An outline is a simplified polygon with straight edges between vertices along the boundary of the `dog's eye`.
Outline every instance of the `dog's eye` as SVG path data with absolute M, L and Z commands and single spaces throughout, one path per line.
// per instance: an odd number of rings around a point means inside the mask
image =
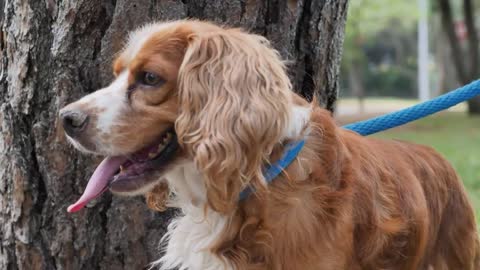
M 151 86 L 158 86 L 164 83 L 164 82 L 163 78 L 156 74 L 149 72 L 142 72 L 139 77 L 139 82 L 144 85 Z

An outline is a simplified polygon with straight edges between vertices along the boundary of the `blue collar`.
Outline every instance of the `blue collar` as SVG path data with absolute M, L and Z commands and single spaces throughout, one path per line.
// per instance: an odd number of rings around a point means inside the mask
M 265 167 L 263 170 L 264 177 L 267 183 L 267 184 L 272 182 L 285 168 L 289 166 L 298 155 L 305 144 L 305 140 L 299 140 L 301 141 L 289 142 L 285 147 L 286 149 L 282 157 L 277 161 L 269 166 Z M 240 200 L 246 199 L 249 195 L 255 191 L 253 187 L 249 186 L 243 190 L 240 194 Z

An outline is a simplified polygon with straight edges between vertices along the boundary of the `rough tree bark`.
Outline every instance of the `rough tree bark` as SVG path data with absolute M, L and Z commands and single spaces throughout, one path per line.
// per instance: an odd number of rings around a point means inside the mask
M 172 213 L 160 214 L 147 210 L 142 198 L 127 199 L 105 195 L 78 214 L 67 214 L 66 206 L 79 197 L 98 159 L 80 154 L 68 145 L 57 122 L 57 111 L 66 104 L 107 84 L 111 78 L 111 58 L 121 47 L 128 32 L 138 26 L 151 21 L 195 17 L 243 27 L 267 36 L 286 59 L 291 60 L 291 76 L 297 91 L 310 98 L 316 92 L 322 105 L 332 110 L 337 95 L 339 66 L 348 0 L 275 0 L 261 1 L 239 0 L 226 1 L 218 0 L 136 0 L 42 0 L 0 0 L 0 212 L 0 269 L 141 269 L 158 257 L 158 244 Z

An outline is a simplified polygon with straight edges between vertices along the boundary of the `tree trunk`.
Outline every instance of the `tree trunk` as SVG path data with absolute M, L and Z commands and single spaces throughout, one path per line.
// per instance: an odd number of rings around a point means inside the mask
M 173 212 L 157 213 L 147 210 L 142 198 L 126 199 L 106 194 L 77 214 L 67 214 L 66 207 L 78 198 L 99 159 L 81 154 L 68 145 L 59 127 L 57 117 L 59 108 L 109 83 L 112 78 L 110 65 L 112 57 L 122 46 L 129 31 L 149 21 L 195 17 L 244 27 L 269 38 L 285 58 L 291 61 L 290 70 L 295 89 L 304 96 L 311 97 L 313 92 L 326 108 L 332 109 L 337 96 L 339 65 L 341 55 L 347 4 L 347 0 L 328 1 L 320 0 L 275 0 L 261 1 L 239 0 L 226 1 L 122 0 L 43 0 L 0 0 L 0 137 L 0 269 L 141 269 L 159 257 L 158 243 Z
M 453 61 L 456 71 L 458 81 L 462 84 L 467 84 L 476 79 L 480 70 L 479 53 L 479 40 L 477 31 L 475 27 L 473 2 L 470 0 L 463 0 L 463 13 L 465 21 L 465 26 L 467 30 L 467 38 L 468 40 L 466 53 L 462 51 L 461 41 L 456 36 L 453 15 L 453 11 L 449 0 L 439 0 L 439 5 L 443 28 L 449 41 L 451 49 Z M 469 114 L 480 114 L 480 97 L 476 97 L 468 101 L 468 110 Z

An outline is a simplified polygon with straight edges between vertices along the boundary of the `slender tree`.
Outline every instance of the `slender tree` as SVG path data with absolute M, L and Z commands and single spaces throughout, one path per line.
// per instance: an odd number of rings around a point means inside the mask
M 111 79 L 111 59 L 122 46 L 128 32 L 145 23 L 158 20 L 169 20 L 190 17 L 211 20 L 234 26 L 241 26 L 270 39 L 286 60 L 290 60 L 291 77 L 296 91 L 309 98 L 316 95 L 323 106 L 332 110 L 337 95 L 339 63 L 341 55 L 347 4 L 347 0 L 326 1 L 320 0 L 273 0 L 257 1 L 235 0 L 135 0 L 44 0 L 0 0 L 0 201 L 0 269 L 141 269 L 159 256 L 158 245 L 172 212 L 162 214 L 148 211 L 142 198 L 127 199 L 105 195 L 77 214 L 67 214 L 66 207 L 76 199 L 86 186 L 86 181 L 99 159 L 80 154 L 67 144 L 57 119 L 59 108 L 109 83 Z
M 451 4 L 449 0 L 439 0 L 438 5 L 441 17 L 442 25 L 450 45 L 453 62 L 456 71 L 457 79 L 461 84 L 466 84 L 478 78 L 480 69 L 479 60 L 479 39 L 477 30 L 475 26 L 474 11 L 474 4 L 472 0 L 463 0 L 463 8 L 462 12 L 466 30 L 466 44 L 462 44 L 455 30 L 455 23 Z M 468 110 L 470 114 L 480 114 L 480 97 L 477 97 L 468 101 Z

